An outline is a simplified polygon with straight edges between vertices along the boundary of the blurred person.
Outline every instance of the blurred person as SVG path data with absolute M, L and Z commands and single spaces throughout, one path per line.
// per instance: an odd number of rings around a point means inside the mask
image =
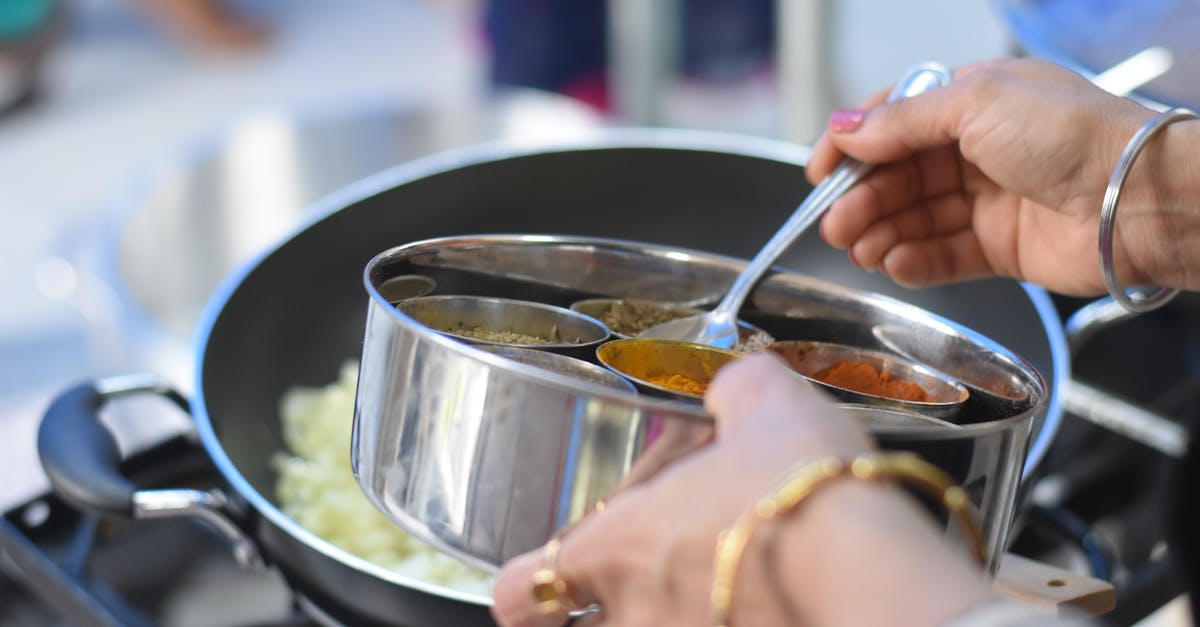
M 3 0 L 0 4 L 0 116 L 25 105 L 35 99 L 41 88 L 40 81 L 41 71 L 54 37 L 61 10 L 58 0 Z
M 67 0 L 0 0 L 0 116 L 20 108 L 34 101 L 43 89 L 41 82 L 45 64 L 60 34 L 62 21 L 69 8 Z M 252 47 L 263 41 L 266 31 L 260 26 L 249 22 L 223 0 L 133 0 L 134 6 L 171 34 L 188 45 L 207 50 L 240 50 Z
M 915 287 L 996 276 L 1032 281 L 1064 294 L 1093 295 L 1105 292 L 1097 246 L 1101 203 L 1118 157 L 1129 152 L 1130 139 L 1164 118 L 1131 100 L 1112 96 L 1063 68 L 1042 62 L 1003 60 L 963 68 L 952 85 L 888 105 L 883 91 L 859 108 L 832 113 L 829 131 L 818 141 L 806 175 L 816 183 L 846 154 L 879 166 L 832 207 L 820 225 L 827 243 L 847 249 L 854 263 Z M 711 596 L 718 539 L 799 460 L 850 459 L 872 450 L 868 436 L 772 356 L 759 354 L 736 361 L 718 373 L 704 400 L 718 427 L 712 443 L 613 498 L 552 541 L 547 549 L 516 557 L 503 567 L 495 587 L 494 615 L 502 625 L 527 627 L 565 624 L 568 609 L 598 604 L 601 611 L 576 619 L 576 624 L 649 625 L 713 625 Z M 1035 609 L 999 598 L 979 569 L 947 545 L 924 512 L 896 487 L 841 477 L 809 496 L 793 512 L 765 523 L 747 542 L 729 612 L 731 625 L 912 625 L 993 626 L 1056 623 Z M 1200 283 L 1200 176 L 1200 121 L 1185 119 L 1167 124 L 1147 140 L 1125 184 L 1113 246 L 1113 266 L 1121 284 L 1154 284 L 1196 291 Z M 1180 553 L 1195 587 L 1199 557 L 1191 534 L 1198 524 L 1193 485 L 1200 475 L 1194 444 L 1178 480 L 1179 508 L 1172 514 Z M 547 573 L 554 576 L 553 602 L 540 605 L 534 595 Z
M 211 50 L 238 50 L 253 47 L 261 43 L 266 35 L 266 30 L 260 25 L 249 22 L 246 17 L 233 8 L 228 0 L 134 0 L 133 4 L 159 25 L 186 43 Z
M 609 111 L 611 107 L 607 76 L 609 36 L 608 0 L 488 0 L 484 13 L 484 30 L 491 52 L 491 80 L 494 85 L 535 88 L 567 95 L 603 111 Z M 770 64 L 774 48 L 774 0 L 680 0 L 681 21 L 680 70 L 684 76 L 711 82 L 736 81 Z

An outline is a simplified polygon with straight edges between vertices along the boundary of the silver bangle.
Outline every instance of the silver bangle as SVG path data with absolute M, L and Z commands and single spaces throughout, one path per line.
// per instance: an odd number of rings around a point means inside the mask
M 1154 310 L 1164 305 L 1176 296 L 1180 290 L 1175 288 L 1159 288 L 1151 295 L 1141 298 L 1133 298 L 1119 285 L 1114 267 L 1113 246 L 1116 212 L 1123 186 L 1137 157 L 1148 142 L 1160 129 L 1177 120 L 1200 118 L 1195 112 L 1184 108 L 1174 108 L 1158 114 L 1143 125 L 1130 140 L 1122 153 L 1106 189 L 1102 204 L 1099 234 L 1099 247 L 1102 276 L 1109 295 L 1127 311 L 1138 313 Z

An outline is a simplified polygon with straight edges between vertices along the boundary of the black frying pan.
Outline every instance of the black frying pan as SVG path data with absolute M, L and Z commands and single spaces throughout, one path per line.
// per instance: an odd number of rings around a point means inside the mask
M 647 131 L 614 136 L 594 145 L 553 150 L 505 150 L 492 145 L 425 159 L 373 177 L 324 201 L 324 217 L 300 231 L 227 282 L 213 299 L 199 331 L 196 396 L 189 403 L 204 445 L 226 481 L 231 503 L 220 508 L 254 541 L 267 561 L 277 566 L 298 591 L 338 619 L 351 624 L 489 624 L 484 604 L 402 579 L 351 556 L 299 528 L 275 507 L 271 458 L 281 447 L 278 400 L 288 387 L 323 385 L 335 380 L 340 364 L 360 354 L 366 299 L 361 283 L 362 268 L 373 255 L 397 244 L 439 236 L 472 233 L 554 233 L 611 237 L 669 244 L 745 257 L 752 256 L 811 188 L 802 176 L 805 151 L 779 143 L 698 133 L 656 133 Z M 813 232 L 800 241 L 779 264 L 857 288 L 884 292 L 959 322 L 994 339 L 1031 362 L 1044 375 L 1051 390 L 1066 373 L 1066 351 L 1059 323 L 1045 294 L 1012 281 L 994 280 L 912 292 L 854 267 Z M 89 383 L 62 396 L 47 415 L 39 435 L 39 453 L 57 491 L 75 504 L 117 515 L 130 515 L 134 487 L 116 474 L 116 451 L 93 415 L 107 395 Z M 1039 461 L 1057 428 L 1060 411 L 1057 394 L 1053 392 L 1045 413 L 1037 422 L 1027 470 Z

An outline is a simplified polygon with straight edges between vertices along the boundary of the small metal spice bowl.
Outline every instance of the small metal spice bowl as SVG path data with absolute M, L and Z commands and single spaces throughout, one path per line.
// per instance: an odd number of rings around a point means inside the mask
M 674 304 L 641 299 L 599 298 L 592 298 L 575 302 L 569 306 L 571 310 L 596 318 L 609 327 L 615 337 L 625 339 L 636 337 L 638 333 L 658 324 L 672 320 L 704 313 L 701 309 Z M 754 352 L 773 342 L 774 338 L 761 329 L 744 321 L 738 320 L 739 338 L 734 350 L 740 352 Z
M 412 298 L 424 296 L 434 291 L 437 285 L 435 280 L 427 276 L 415 274 L 407 274 L 392 277 L 382 282 L 377 288 L 380 294 L 389 302 L 394 304 Z
M 432 329 L 470 344 L 483 345 L 513 346 L 540 350 L 567 351 L 589 348 L 608 338 L 610 333 L 604 324 L 590 317 L 558 307 L 521 300 L 463 295 L 442 295 L 411 298 L 395 304 L 396 309 Z
M 631 382 L 609 370 L 576 358 L 551 352 L 509 346 L 479 345 L 480 349 L 529 365 L 577 379 L 636 394 L 638 390 Z
M 741 353 L 688 342 L 639 338 L 613 340 L 600 346 L 596 352 L 597 358 L 602 365 L 633 382 L 640 389 L 654 394 L 694 401 L 703 400 L 703 391 L 690 392 L 678 387 L 671 387 L 665 382 L 673 376 L 683 377 L 685 381 L 706 388 L 720 368 L 730 362 L 741 357 Z
M 790 368 L 806 379 L 826 390 L 842 401 L 887 407 L 941 419 L 946 419 L 955 417 L 969 396 L 969 390 L 959 382 L 922 365 L 899 356 L 880 351 L 834 343 L 806 341 L 773 342 L 765 349 L 782 357 Z M 826 382 L 821 379 L 828 376 L 828 369 L 845 362 L 858 362 L 868 365 L 881 376 L 896 384 L 898 391 L 908 391 L 914 383 L 924 394 L 924 400 L 912 400 L 898 396 L 882 395 Z

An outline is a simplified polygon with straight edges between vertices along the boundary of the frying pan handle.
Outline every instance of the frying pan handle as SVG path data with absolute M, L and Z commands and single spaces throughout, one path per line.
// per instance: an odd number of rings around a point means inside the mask
M 65 391 L 53 401 L 44 416 L 38 431 L 37 445 L 40 461 L 56 493 L 76 507 L 111 516 L 132 517 L 134 495 L 138 488 L 120 472 L 121 456 L 114 436 L 99 418 L 99 413 L 110 399 L 137 394 L 156 393 L 170 400 L 184 411 L 188 411 L 188 403 L 181 394 L 155 377 L 138 375 L 85 382 Z
M 121 457 L 114 435 L 99 418 L 99 413 L 110 399 L 139 394 L 158 394 L 186 412 L 190 409 L 186 397 L 154 375 L 133 375 L 101 379 L 80 384 L 62 393 L 51 403 L 42 420 L 37 437 L 38 456 L 55 493 L 76 508 L 109 516 L 135 519 L 189 516 L 202 518 L 232 543 L 235 557 L 244 566 L 257 567 L 263 564 L 254 542 L 227 516 L 228 500 L 222 491 L 182 489 L 139 490 L 121 471 Z

